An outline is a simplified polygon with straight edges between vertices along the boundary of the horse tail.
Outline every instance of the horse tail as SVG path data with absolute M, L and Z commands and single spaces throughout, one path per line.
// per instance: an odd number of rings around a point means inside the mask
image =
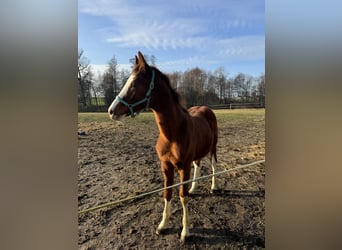
M 213 126 L 214 134 L 212 149 L 212 153 L 216 162 L 217 162 L 217 150 L 216 146 L 217 148 L 218 136 L 218 129 L 216 117 L 214 114 L 215 120 L 213 122 Z
M 218 128 L 217 121 L 216 117 L 214 113 L 211 109 L 208 109 L 208 115 L 207 115 L 211 129 L 213 132 L 212 144 L 211 146 L 210 153 L 210 157 L 211 159 L 213 155 L 215 160 L 217 163 L 217 155 L 216 151 L 217 151 L 216 145 L 217 147 L 218 137 Z

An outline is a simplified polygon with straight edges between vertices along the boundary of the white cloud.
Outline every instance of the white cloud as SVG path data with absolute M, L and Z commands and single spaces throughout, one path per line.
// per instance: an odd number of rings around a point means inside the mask
M 244 3 L 221 1 L 210 1 L 210 5 L 206 1 L 190 3 L 184 3 L 184 1 L 158 2 L 160 3 L 146 1 L 132 2 L 123 0 L 115 1 L 110 1 L 102 0 L 98 1 L 88 0 L 79 0 L 80 12 L 98 16 L 102 16 L 107 17 L 112 20 L 113 28 L 107 30 L 105 42 L 113 43 L 120 47 L 143 47 L 157 49 L 172 49 L 187 48 L 200 49 L 207 46 L 207 35 L 213 31 L 221 32 L 220 37 L 224 31 L 235 29 L 244 28 L 248 26 L 248 20 L 251 13 L 245 11 L 247 5 L 252 5 Z
M 115 35 L 108 34 L 107 42 L 114 43 L 121 47 L 143 47 L 157 49 L 167 49 L 190 48 L 198 47 L 203 40 L 203 37 L 196 37 L 196 34 L 200 33 L 201 29 L 200 25 L 196 24 L 198 22 L 188 19 L 181 18 L 171 22 L 167 20 L 150 20 L 142 21 L 137 25 L 128 25 L 127 23 L 121 24 L 119 23 L 115 32 Z
M 234 60 L 245 61 L 263 60 L 265 56 L 265 38 L 263 34 L 255 35 L 249 35 L 251 30 L 255 34 L 254 25 L 258 23 L 258 29 L 262 30 L 264 14 L 263 1 L 250 1 L 246 0 L 232 1 L 223 0 L 199 1 L 186 1 L 182 0 L 166 1 L 149 1 L 145 0 L 137 1 L 117 0 L 113 1 L 105 0 L 79 0 L 79 12 L 90 15 L 103 17 L 98 29 L 104 42 L 115 51 L 128 51 L 132 49 L 143 50 L 148 49 L 153 51 L 162 50 L 161 55 L 170 54 L 173 59 L 172 61 L 158 61 L 158 66 L 164 70 L 175 69 L 177 65 L 183 65 L 183 68 L 203 65 L 223 65 Z M 99 68 L 103 73 L 103 66 L 94 66 L 94 72 Z M 151 52 L 157 55 L 159 52 Z M 130 70 L 130 65 L 126 68 Z
M 243 37 L 238 37 L 227 39 L 223 39 L 217 42 L 218 48 L 219 46 L 218 52 L 221 56 L 232 57 L 239 59 L 251 60 L 264 59 L 265 55 L 265 40 L 264 36 L 241 36 Z

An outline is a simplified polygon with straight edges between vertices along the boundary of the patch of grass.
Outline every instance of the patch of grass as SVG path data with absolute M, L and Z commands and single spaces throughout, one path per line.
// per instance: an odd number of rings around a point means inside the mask
M 103 97 L 98 97 L 96 101 L 96 98 L 92 97 L 94 98 L 91 98 L 91 105 L 95 105 L 104 106 L 106 105 L 105 100 L 105 98 Z
M 110 118 L 107 112 L 102 112 L 90 113 L 86 112 L 88 113 L 78 113 L 78 122 L 81 123 L 89 123 L 93 122 L 100 123 L 111 123 L 116 122 L 111 119 Z M 135 123 L 144 123 L 148 124 L 152 122 L 154 122 L 154 117 L 152 112 L 144 112 L 138 115 L 133 119 L 129 116 L 122 119 L 123 122 L 128 125 L 132 125 Z
M 235 109 L 231 110 L 216 110 L 214 111 L 218 121 L 218 123 L 237 123 L 246 122 L 261 121 L 265 119 L 265 109 Z M 78 122 L 81 123 L 99 122 L 102 123 L 110 123 L 114 122 L 109 117 L 108 113 L 104 112 L 100 112 L 98 113 L 78 113 Z M 152 112 L 143 112 L 132 119 L 129 117 L 124 118 L 124 122 L 128 125 L 133 125 L 135 122 L 140 124 L 144 123 L 148 125 L 154 122 L 154 117 Z
M 240 123 L 247 122 L 260 121 L 265 119 L 265 109 L 236 109 L 228 110 L 230 109 L 226 109 L 224 110 L 216 110 L 214 111 L 218 121 L 218 123 Z
M 81 123 L 99 122 L 111 122 L 110 118 L 109 117 L 108 113 L 104 112 L 88 113 L 88 112 L 86 113 L 78 113 L 78 122 Z

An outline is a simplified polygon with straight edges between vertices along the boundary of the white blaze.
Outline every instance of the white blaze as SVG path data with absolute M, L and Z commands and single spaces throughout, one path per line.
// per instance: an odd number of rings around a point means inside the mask
M 132 83 L 135 79 L 135 76 L 136 75 L 132 74 L 130 76 L 123 87 L 118 95 L 121 98 L 123 98 L 127 93 Z M 110 112 L 110 110 L 114 111 L 114 109 L 119 102 L 116 98 L 114 100 L 108 109 L 108 112 Z

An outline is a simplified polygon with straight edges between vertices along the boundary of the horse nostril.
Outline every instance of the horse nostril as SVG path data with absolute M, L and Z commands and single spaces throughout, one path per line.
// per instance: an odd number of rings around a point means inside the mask
M 113 114 L 113 110 L 111 109 L 109 109 L 109 114 L 112 115 Z

